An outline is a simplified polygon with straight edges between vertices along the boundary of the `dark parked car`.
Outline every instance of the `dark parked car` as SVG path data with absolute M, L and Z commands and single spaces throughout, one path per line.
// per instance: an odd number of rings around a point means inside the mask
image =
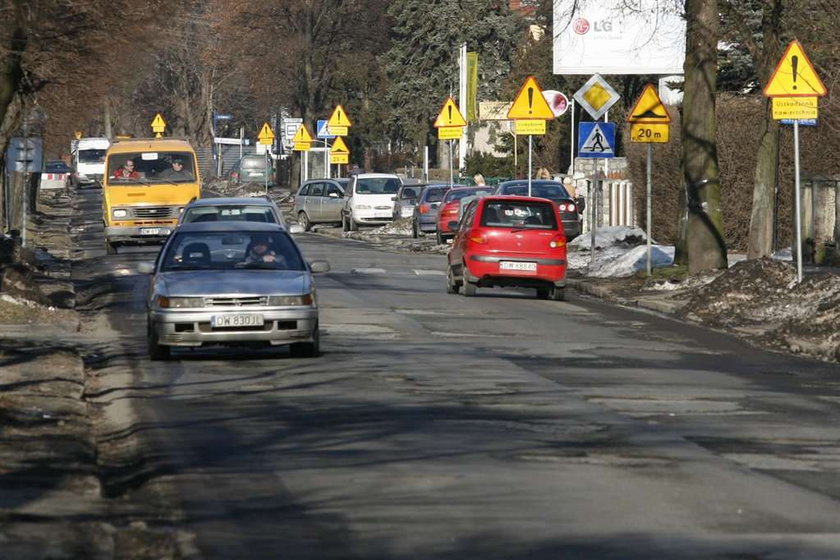
M 581 214 L 583 210 L 570 195 L 561 182 L 546 180 L 531 180 L 531 196 L 552 200 L 557 206 L 561 216 L 567 240 L 571 241 L 581 234 Z M 527 180 L 514 180 L 501 183 L 493 193 L 497 195 L 529 196 Z
M 269 187 L 275 185 L 273 167 L 271 159 L 262 154 L 250 154 L 242 157 L 231 169 L 228 174 L 228 179 L 233 182 L 238 183 L 244 183 L 255 182 L 261 184 L 265 184 L 267 179 Z
M 350 179 L 312 179 L 304 183 L 300 188 L 294 198 L 292 213 L 306 232 L 313 224 L 322 223 L 341 223 L 345 192 Z
M 394 207 L 393 218 L 395 221 L 402 218 L 411 218 L 414 213 L 414 209 L 426 184 L 409 184 L 401 187 L 394 199 Z
M 412 232 L 414 239 L 427 233 L 436 233 L 436 227 L 437 211 L 444 196 L 450 188 L 450 184 L 427 184 L 417 202 L 413 215 L 412 226 Z M 454 185 L 459 187 L 464 185 Z

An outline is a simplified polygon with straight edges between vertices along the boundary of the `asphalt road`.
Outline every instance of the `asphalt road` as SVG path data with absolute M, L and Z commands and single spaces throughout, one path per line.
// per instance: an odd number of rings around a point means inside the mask
M 356 241 L 302 233 L 297 237 L 309 259 L 329 259 L 333 271 L 316 277 L 322 316 L 322 357 L 292 360 L 283 348 L 268 351 L 227 349 L 180 352 L 177 362 L 153 364 L 145 357 L 143 298 L 148 279 L 135 273 L 136 263 L 155 254 L 141 251 L 106 257 L 89 210 L 97 208 L 94 192 L 81 202 L 74 279 L 81 288 L 86 333 L 102 341 L 96 354 L 88 357 L 89 375 L 98 380 L 88 398 L 103 411 L 99 449 L 108 496 L 127 502 L 149 522 L 192 534 L 197 558 L 482 558 L 840 558 L 840 387 L 835 366 L 755 350 L 732 338 L 650 314 L 610 306 L 571 292 L 566 303 L 535 300 L 531 291 L 480 289 L 477 299 L 445 294 L 442 255 L 390 254 Z

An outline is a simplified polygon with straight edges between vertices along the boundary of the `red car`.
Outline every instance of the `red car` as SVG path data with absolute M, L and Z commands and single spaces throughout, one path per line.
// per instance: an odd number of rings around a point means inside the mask
M 458 229 L 448 256 L 446 283 L 447 293 L 457 293 L 460 289 L 465 296 L 475 296 L 477 287 L 492 287 L 496 286 L 536 288 L 538 299 L 564 300 L 567 262 L 566 238 L 557 206 L 551 200 L 531 197 L 493 195 L 481 198 L 469 204 L 460 224 L 447 224 Z
M 437 243 L 442 244 L 455 235 L 455 229 L 449 227 L 450 221 L 458 222 L 461 216 L 460 209 L 462 198 L 491 194 L 495 188 L 492 187 L 482 186 L 480 187 L 463 187 L 450 189 L 443 198 L 437 213 L 436 228 Z

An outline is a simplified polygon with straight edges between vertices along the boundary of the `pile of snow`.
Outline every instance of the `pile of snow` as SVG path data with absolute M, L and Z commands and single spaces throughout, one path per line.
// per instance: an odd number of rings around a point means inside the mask
M 586 276 L 603 278 L 610 277 L 628 277 L 646 269 L 647 263 L 646 233 L 638 227 L 624 226 L 612 226 L 597 229 L 594 236 L 595 252 L 591 251 L 593 237 L 591 232 L 584 233 L 568 244 L 568 256 L 569 268 L 579 271 Z M 656 245 L 651 246 L 651 268 L 672 266 L 674 258 L 674 246 Z

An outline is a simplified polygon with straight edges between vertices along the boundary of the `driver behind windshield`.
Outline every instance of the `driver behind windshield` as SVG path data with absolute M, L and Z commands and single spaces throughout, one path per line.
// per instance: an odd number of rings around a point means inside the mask
M 193 178 L 192 173 L 185 169 L 185 164 L 183 159 L 179 157 L 174 157 L 171 162 L 171 167 L 162 171 L 158 176 L 159 177 L 164 179 L 176 181 L 181 180 L 192 180 Z

